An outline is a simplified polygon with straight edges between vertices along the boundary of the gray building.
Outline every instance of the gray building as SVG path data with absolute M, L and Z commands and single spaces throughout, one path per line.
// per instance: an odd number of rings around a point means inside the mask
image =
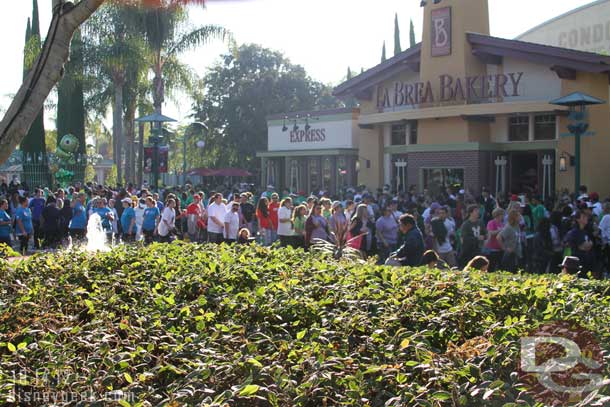
M 610 0 L 598 0 L 552 19 L 529 30 L 516 38 L 518 40 L 578 50 L 610 55 Z

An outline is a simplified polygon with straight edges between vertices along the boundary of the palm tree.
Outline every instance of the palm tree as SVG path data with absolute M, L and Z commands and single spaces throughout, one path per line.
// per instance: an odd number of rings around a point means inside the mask
M 184 67 L 178 62 L 178 57 L 181 53 L 207 43 L 215 39 L 219 39 L 233 43 L 232 33 L 222 27 L 214 25 L 206 25 L 190 31 L 184 31 L 187 15 L 182 5 L 172 7 L 148 9 L 144 16 L 146 35 L 146 39 L 152 52 L 151 67 L 154 76 L 153 81 L 153 105 L 156 113 L 161 113 L 166 91 L 166 86 L 171 83 L 166 80 L 169 75 L 177 79 L 176 84 L 183 89 L 185 84 L 193 83 L 189 80 Z
M 124 144 L 124 110 L 135 112 L 135 107 L 131 109 L 125 109 L 125 95 L 131 96 L 134 92 L 132 88 L 137 88 L 138 82 L 146 71 L 147 49 L 138 29 L 138 23 L 140 15 L 139 10 L 133 7 L 120 7 L 111 3 L 102 8 L 86 25 L 88 51 L 87 56 L 87 64 L 91 72 L 95 91 L 92 102 L 102 115 L 108 105 L 112 105 L 113 115 L 113 139 L 112 148 L 114 161 L 117 167 L 117 179 L 122 183 L 124 164 L 123 153 L 123 144 L 127 145 L 130 152 L 133 141 L 128 139 Z M 128 130 L 132 131 L 132 126 L 128 126 Z M 132 171 L 129 176 L 133 177 Z M 132 101 L 129 106 L 133 105 Z
M 69 45 L 76 29 L 94 14 L 96 10 L 107 0 L 81 0 L 75 3 L 64 0 L 51 0 L 52 10 L 52 18 L 46 39 L 43 48 L 30 73 L 17 92 L 0 124 L 0 163 L 4 163 L 26 135 L 32 123 L 42 108 L 46 99 L 51 91 L 61 78 L 62 68 L 69 56 Z M 183 6 L 187 4 L 199 4 L 203 5 L 205 0 L 141 0 L 146 4 L 157 6 L 170 7 Z M 121 0 L 131 2 L 137 0 Z

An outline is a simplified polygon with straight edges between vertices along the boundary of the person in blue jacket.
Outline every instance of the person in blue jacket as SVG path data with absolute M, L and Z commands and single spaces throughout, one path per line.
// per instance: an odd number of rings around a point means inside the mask
M 122 204 L 124 208 L 120 219 L 122 231 L 122 238 L 123 242 L 134 242 L 136 234 L 136 226 L 135 211 L 133 207 L 133 202 L 131 198 L 127 197 L 122 200 Z
M 386 265 L 403 266 L 417 267 L 421 265 L 421 261 L 424 251 L 424 243 L 422 234 L 417 226 L 415 218 L 412 215 L 406 214 L 399 217 L 399 229 L 405 236 L 402 246 L 396 251 L 392 253 L 386 262 Z
M 12 221 L 11 217 L 8 213 L 9 203 L 5 198 L 0 201 L 0 243 L 3 243 L 10 247 L 11 247 L 11 234 L 10 236 Z

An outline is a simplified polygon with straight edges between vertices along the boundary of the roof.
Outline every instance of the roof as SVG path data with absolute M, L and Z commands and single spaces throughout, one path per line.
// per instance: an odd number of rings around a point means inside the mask
M 518 36 L 514 39 L 518 40 L 525 36 L 542 28 L 564 18 L 582 11 L 589 8 L 605 3 L 609 2 L 610 0 L 598 0 L 591 3 L 584 5 L 572 10 L 551 19 L 532 28 Z
M 335 109 L 319 110 L 303 111 L 284 113 L 274 114 L 266 117 L 268 121 L 273 120 L 290 119 L 294 119 L 297 115 L 300 118 L 306 118 L 308 115 L 317 117 L 324 116 L 334 115 L 346 113 L 355 113 L 359 112 L 359 109 L 349 108 L 339 108 Z
M 529 42 L 505 39 L 474 33 L 467 33 L 467 39 L 472 47 L 473 54 L 480 56 L 484 56 L 488 55 L 502 57 L 511 57 L 547 65 L 552 68 L 557 67 L 582 72 L 599 73 L 610 72 L 610 57 L 594 53 L 563 48 L 559 47 L 537 44 Z
M 589 95 L 579 92 L 575 92 L 549 102 L 550 104 L 566 106 L 592 105 L 603 104 L 605 103 L 605 101 Z
M 155 112 L 153 114 L 135 119 L 136 122 L 176 122 L 176 120 Z
M 341 97 L 358 92 L 374 85 L 401 71 L 410 69 L 414 71 L 418 69 L 413 69 L 415 65 L 419 65 L 421 50 L 421 42 L 370 69 L 339 85 L 333 90 L 333 95 Z

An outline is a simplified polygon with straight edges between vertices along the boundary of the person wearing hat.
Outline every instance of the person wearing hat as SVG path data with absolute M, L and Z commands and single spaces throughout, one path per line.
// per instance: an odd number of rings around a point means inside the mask
M 120 220 L 122 231 L 122 241 L 126 243 L 131 243 L 135 241 L 136 233 L 136 218 L 135 211 L 133 207 L 133 201 L 130 197 L 126 197 L 121 200 L 123 208 L 124 208 L 121 215 Z
M 559 266 L 563 273 L 572 274 L 578 274 L 582 270 L 582 266 L 580 264 L 580 258 L 573 256 L 566 256 L 563 261 Z

